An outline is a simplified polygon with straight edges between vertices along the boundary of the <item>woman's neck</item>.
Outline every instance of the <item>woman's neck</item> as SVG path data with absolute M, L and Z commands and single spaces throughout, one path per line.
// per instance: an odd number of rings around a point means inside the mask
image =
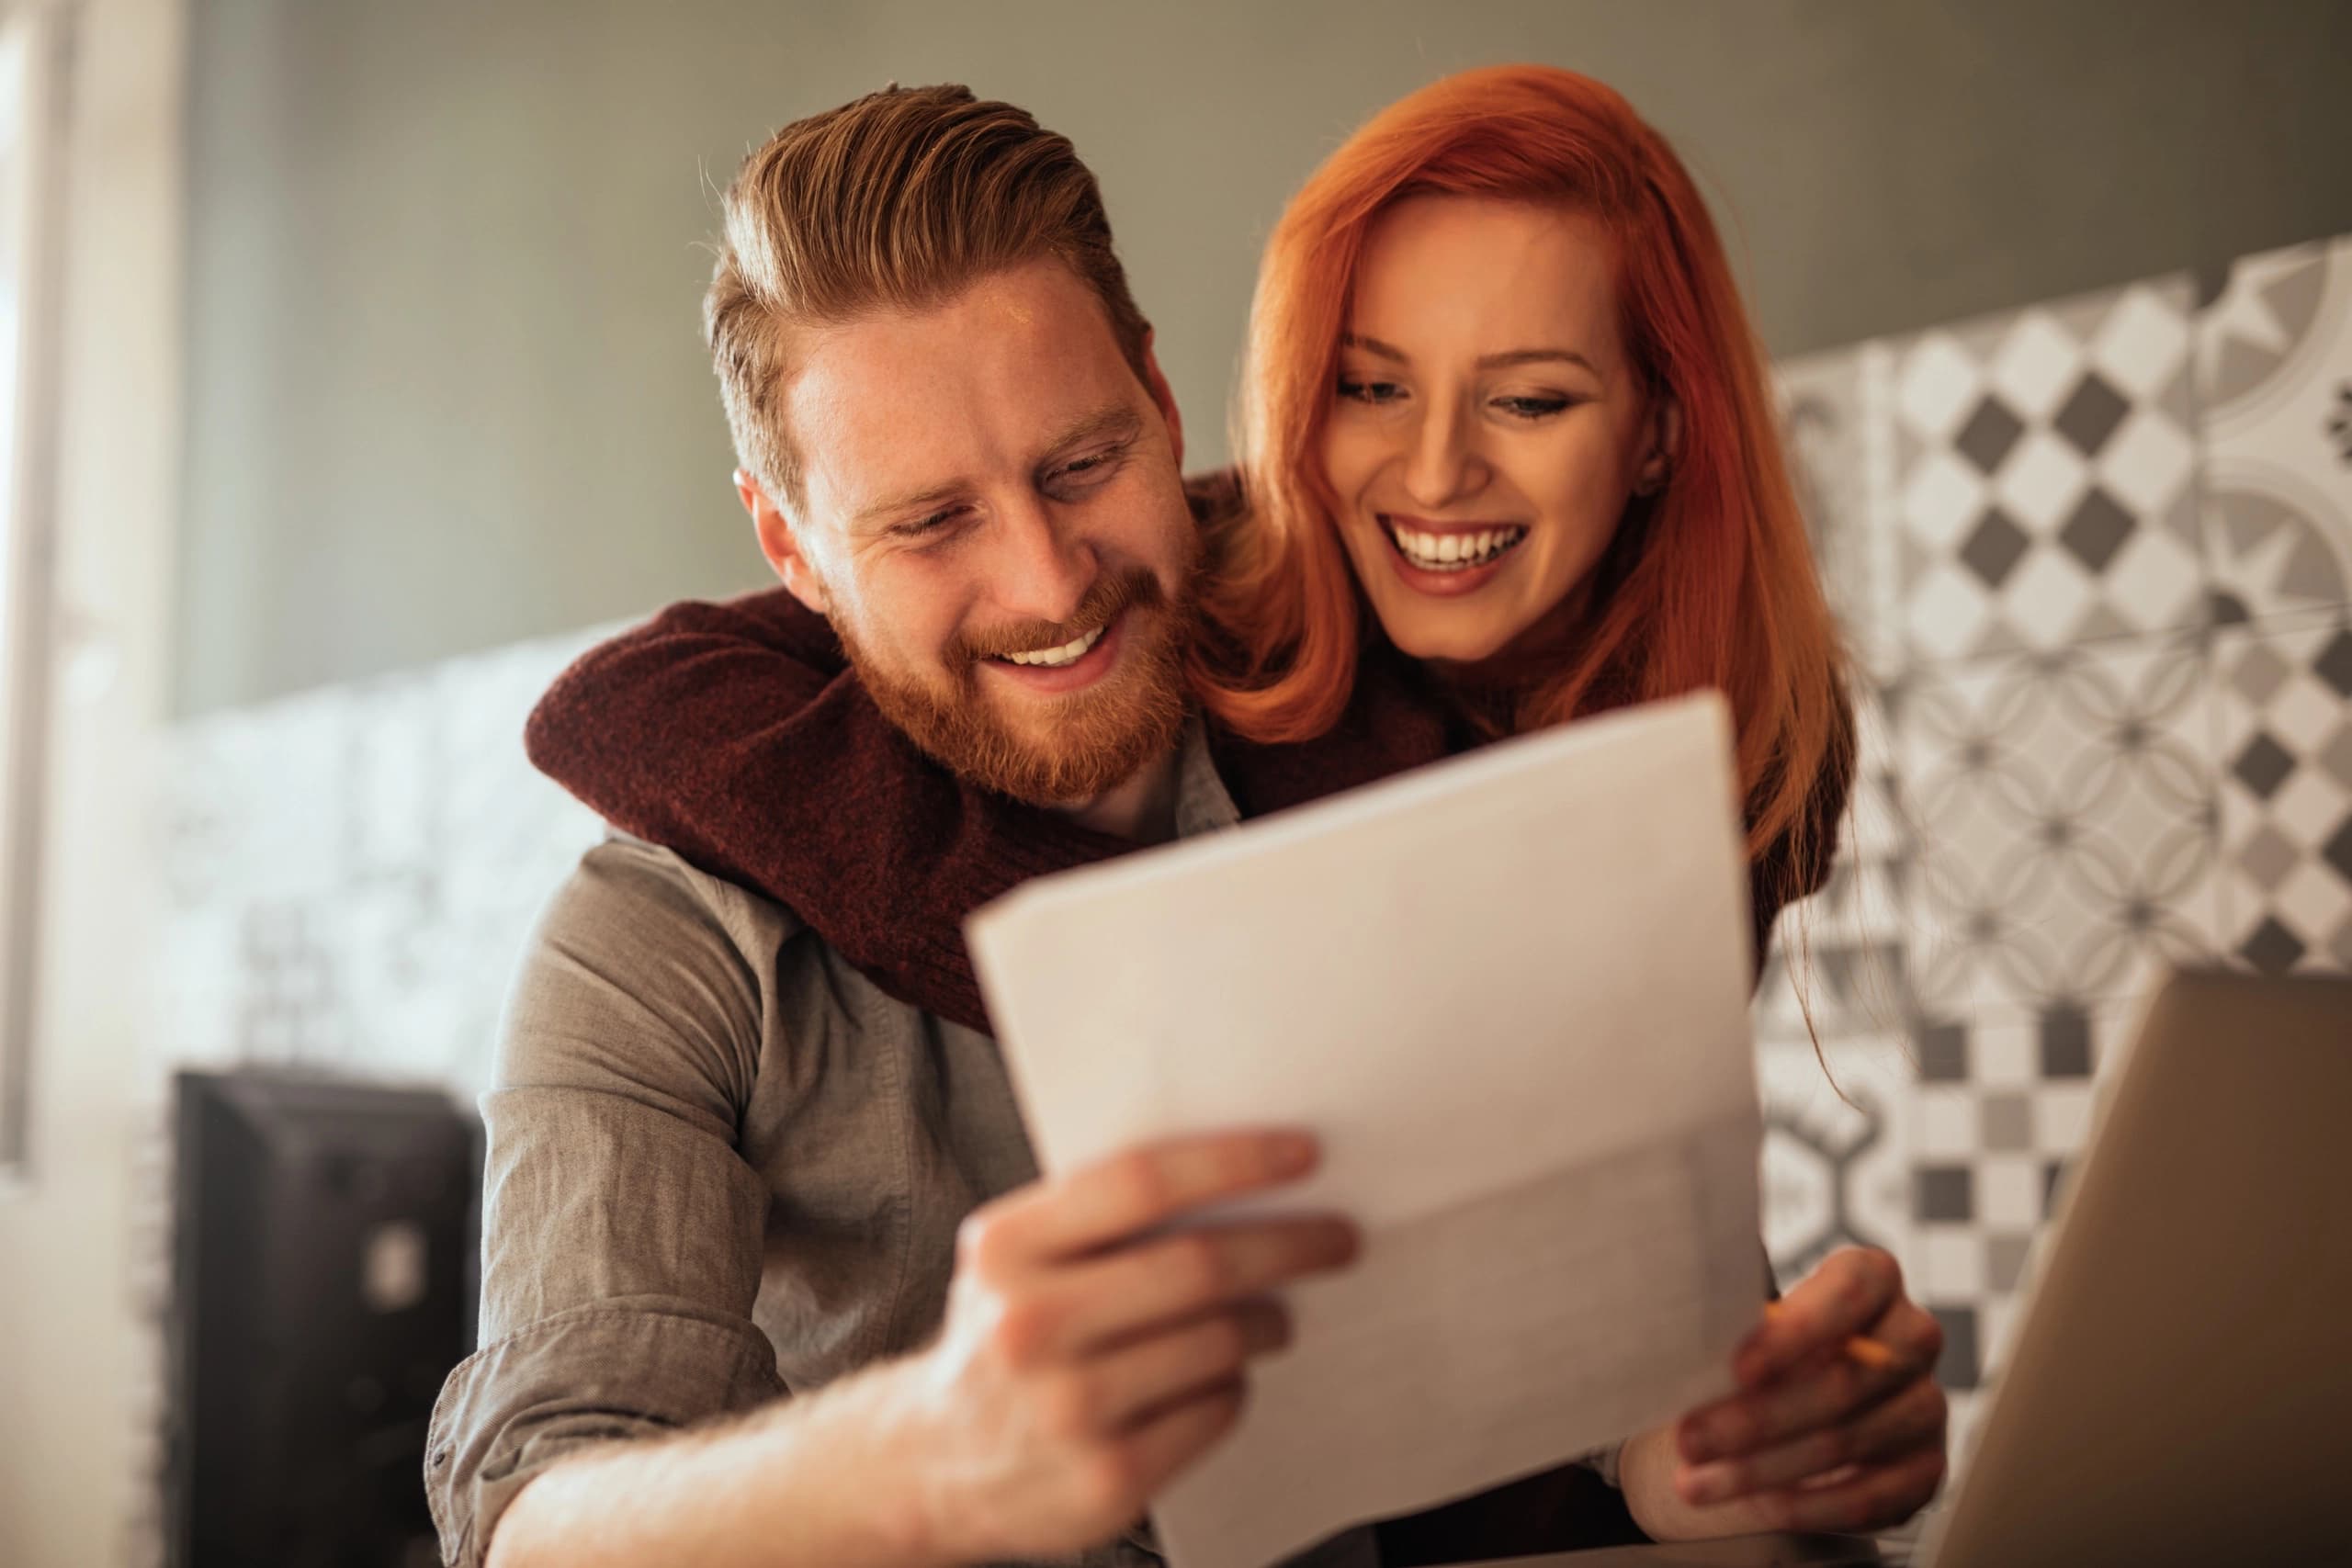
M 1521 705 L 1541 687 L 1574 665 L 1589 645 L 1593 592 L 1589 576 L 1568 592 L 1560 602 L 1494 653 L 1476 661 L 1430 660 L 1425 663 L 1434 679 L 1480 726 L 1506 735 L 1518 729 Z

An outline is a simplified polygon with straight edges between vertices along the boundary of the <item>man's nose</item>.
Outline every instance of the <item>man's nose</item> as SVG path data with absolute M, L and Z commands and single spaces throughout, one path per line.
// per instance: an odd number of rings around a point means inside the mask
M 1415 426 L 1403 468 L 1403 482 L 1406 494 L 1418 505 L 1438 511 L 1476 490 L 1483 466 L 1459 409 L 1450 406 L 1432 407 Z
M 1041 501 L 1030 500 L 999 513 L 998 553 L 992 566 L 996 579 L 993 596 L 1006 615 L 1063 626 L 1073 619 L 1100 570 L 1093 548 Z

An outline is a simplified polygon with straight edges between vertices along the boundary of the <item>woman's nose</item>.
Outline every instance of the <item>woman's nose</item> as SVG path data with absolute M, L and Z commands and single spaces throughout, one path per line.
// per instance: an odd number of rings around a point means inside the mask
M 1467 439 L 1457 412 L 1432 411 L 1419 423 L 1405 464 L 1403 478 L 1406 492 L 1416 504 L 1438 510 L 1476 490 L 1479 460 Z

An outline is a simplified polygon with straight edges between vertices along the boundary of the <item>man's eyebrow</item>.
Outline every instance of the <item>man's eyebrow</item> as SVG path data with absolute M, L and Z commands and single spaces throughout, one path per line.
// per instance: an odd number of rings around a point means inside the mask
M 903 492 L 864 507 L 852 515 L 852 528 L 865 528 L 888 516 L 932 507 L 968 493 L 972 487 L 968 479 L 959 478 L 914 491 Z
M 1083 416 L 1057 433 L 1038 462 L 1041 468 L 1073 448 L 1107 436 L 1132 440 L 1143 428 L 1141 418 L 1132 408 L 1114 406 Z M 865 529 L 888 517 L 928 509 L 969 494 L 974 487 L 970 479 L 961 477 L 911 491 L 903 492 L 859 509 L 851 518 L 852 528 Z
M 1080 419 L 1066 428 L 1048 445 L 1040 464 L 1048 463 L 1075 447 L 1105 437 L 1134 439 L 1143 429 L 1141 417 L 1130 407 L 1115 406 L 1102 410 Z
M 1484 355 L 1476 362 L 1479 369 L 1505 368 L 1537 363 L 1571 363 L 1600 378 L 1600 370 L 1587 356 L 1574 350 L 1550 347 L 1532 347 L 1505 351 Z M 1402 365 L 1410 365 L 1410 357 L 1400 349 L 1379 339 L 1358 333 L 1343 333 L 1341 344 Z

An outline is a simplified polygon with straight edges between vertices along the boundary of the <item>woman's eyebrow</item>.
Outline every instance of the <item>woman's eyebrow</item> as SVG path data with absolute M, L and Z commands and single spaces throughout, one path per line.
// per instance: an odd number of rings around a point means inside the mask
M 1577 366 L 1598 378 L 1600 374 L 1597 367 L 1582 354 L 1570 349 L 1541 347 L 1511 350 L 1481 356 L 1476 362 L 1479 368 L 1502 368 L 1535 363 L 1566 363 Z
M 1504 368 L 1536 363 L 1566 363 L 1579 367 L 1598 378 L 1600 370 L 1586 355 L 1575 350 L 1552 347 L 1529 347 L 1498 352 L 1480 356 L 1476 363 L 1480 369 Z M 1410 365 L 1410 356 L 1395 345 L 1367 335 L 1350 333 L 1341 334 L 1341 344 L 1403 365 Z
M 1361 334 L 1348 333 L 1341 335 L 1340 342 L 1342 345 L 1354 348 L 1402 364 L 1410 364 L 1409 356 L 1400 349 L 1381 340 Z

